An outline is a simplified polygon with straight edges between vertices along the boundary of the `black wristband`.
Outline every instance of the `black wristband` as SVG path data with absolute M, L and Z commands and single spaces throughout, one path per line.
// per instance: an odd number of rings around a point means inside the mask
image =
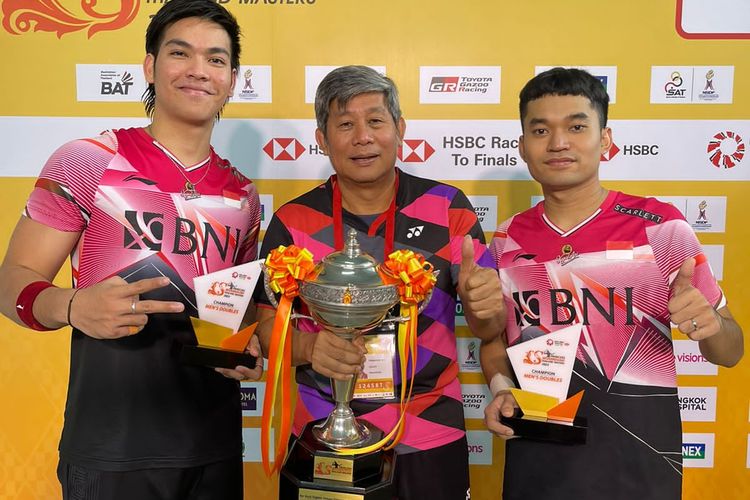
M 73 326 L 71 322 L 71 312 L 73 300 L 80 289 L 75 289 L 75 290 L 70 299 L 68 304 L 67 311 L 67 324 L 72 327 Z

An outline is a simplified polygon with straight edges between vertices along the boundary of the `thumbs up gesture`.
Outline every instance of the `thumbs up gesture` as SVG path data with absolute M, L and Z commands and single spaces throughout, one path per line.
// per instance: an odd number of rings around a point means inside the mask
M 691 258 L 683 262 L 670 287 L 670 299 L 667 306 L 671 316 L 671 322 L 677 326 L 679 330 L 693 340 L 701 340 L 713 336 L 721 330 L 721 319 L 716 311 L 699 290 L 692 286 L 692 281 L 695 268 L 695 259 Z
M 474 241 L 470 235 L 466 235 L 462 243 L 462 259 L 458 276 L 458 294 L 463 304 L 465 316 L 473 334 L 482 339 L 492 339 L 504 328 L 506 314 L 500 279 L 496 270 L 476 265 L 474 258 Z

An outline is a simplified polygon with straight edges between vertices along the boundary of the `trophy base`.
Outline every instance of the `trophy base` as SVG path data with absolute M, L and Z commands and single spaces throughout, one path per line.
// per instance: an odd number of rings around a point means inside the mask
M 504 425 L 513 429 L 515 435 L 523 438 L 542 441 L 573 445 L 586 443 L 587 425 L 587 421 L 585 417 L 576 417 L 571 425 L 569 424 L 547 420 L 541 420 L 524 417 L 523 413 L 520 409 L 516 409 L 516 413 L 511 417 L 502 416 L 500 422 Z
M 256 367 L 257 358 L 247 353 L 243 352 L 230 351 L 213 347 L 185 345 L 183 345 L 180 354 L 180 361 L 186 364 L 233 369 L 238 366 L 245 366 L 251 369 Z
M 393 482 L 396 456 L 393 450 L 379 450 L 356 455 L 341 455 L 316 439 L 312 428 L 323 420 L 307 424 L 300 438 L 294 442 L 280 474 L 279 498 L 285 500 L 289 499 L 310 500 L 338 500 L 344 498 L 348 500 L 391 500 L 393 496 Z M 378 439 L 382 438 L 382 432 L 378 430 Z

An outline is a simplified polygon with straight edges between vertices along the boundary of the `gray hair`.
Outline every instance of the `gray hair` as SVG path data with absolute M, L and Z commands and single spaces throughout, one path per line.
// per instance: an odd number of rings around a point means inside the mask
M 340 109 L 344 109 L 349 101 L 360 94 L 376 92 L 383 94 L 386 106 L 396 125 L 401 117 L 401 111 L 399 103 L 398 91 L 394 82 L 389 78 L 366 66 L 357 66 L 351 65 L 337 68 L 326 75 L 317 88 L 315 102 L 315 110 L 317 126 L 326 138 L 327 136 L 326 127 L 331 103 L 335 101 Z

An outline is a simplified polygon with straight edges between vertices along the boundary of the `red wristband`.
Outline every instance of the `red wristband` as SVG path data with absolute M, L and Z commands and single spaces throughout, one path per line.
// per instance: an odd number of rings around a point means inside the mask
M 39 294 L 46 289 L 55 285 L 45 281 L 37 281 L 29 284 L 25 287 L 17 297 L 16 306 L 16 310 L 17 314 L 23 323 L 30 328 L 39 331 L 48 331 L 52 330 L 37 321 L 33 314 L 33 304 Z

